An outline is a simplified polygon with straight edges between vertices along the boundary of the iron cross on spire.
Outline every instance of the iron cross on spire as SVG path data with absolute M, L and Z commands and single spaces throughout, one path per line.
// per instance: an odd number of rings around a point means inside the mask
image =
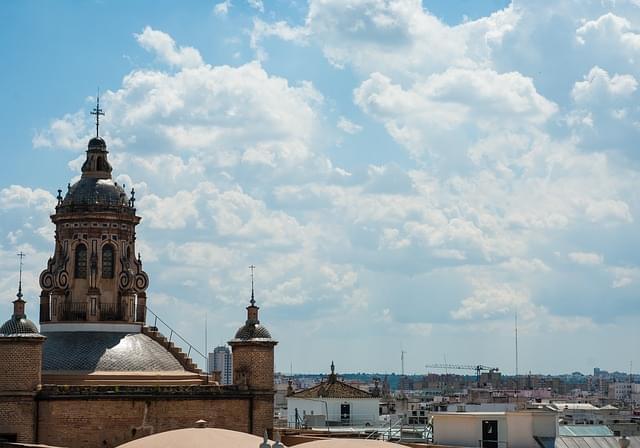
M 27 255 L 21 251 L 16 255 L 18 256 L 20 260 L 19 265 L 19 285 L 17 297 L 20 299 L 23 295 L 21 289 L 22 278 L 23 262 L 23 258 Z
M 99 98 L 99 89 L 98 92 L 96 106 L 90 113 L 91 114 L 96 116 L 96 137 L 99 137 L 99 119 L 100 115 L 104 116 L 105 114 L 101 108 L 100 109 Z
M 250 300 L 251 306 L 255 306 L 254 289 L 254 271 L 256 266 L 252 264 L 249 267 L 251 271 L 251 281 L 252 285 L 251 292 L 251 302 Z

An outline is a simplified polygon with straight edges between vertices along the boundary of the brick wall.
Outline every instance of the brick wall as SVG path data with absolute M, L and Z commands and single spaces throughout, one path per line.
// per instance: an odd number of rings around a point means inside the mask
M 252 433 L 261 437 L 266 429 L 271 437 L 272 436 L 274 417 L 274 407 L 273 394 L 260 397 L 255 397 L 253 405 L 253 424 L 254 428 Z
M 247 385 L 250 389 L 263 390 L 273 390 L 274 386 L 274 352 L 273 343 L 262 343 L 253 342 L 249 343 L 232 343 L 233 354 L 234 384 L 240 384 L 242 375 L 246 376 Z
M 0 395 L 0 433 L 7 434 L 17 434 L 17 441 L 24 443 L 35 443 L 35 402 L 31 396 L 22 397 L 14 396 L 12 397 Z
M 42 352 L 42 343 L 45 338 L 38 337 L 0 337 L 0 433 L 17 434 L 17 441 L 25 443 L 35 443 L 35 404 L 34 397 L 40 385 L 40 379 Z
M 160 432 L 195 426 L 195 421 L 202 419 L 207 420 L 208 426 L 248 432 L 250 399 L 156 399 L 135 398 L 123 399 L 88 399 L 66 399 L 44 400 L 39 402 L 39 443 L 75 448 L 92 447 L 113 447 L 133 439 Z
M 35 391 L 40 386 L 42 358 L 42 343 L 45 339 L 40 336 L 35 338 L 27 337 L 0 337 L 0 391 Z

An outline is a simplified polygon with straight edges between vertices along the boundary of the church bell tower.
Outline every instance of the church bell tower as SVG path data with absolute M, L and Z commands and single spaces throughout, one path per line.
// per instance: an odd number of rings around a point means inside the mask
M 93 323 L 104 322 L 145 322 L 147 275 L 143 270 L 140 255 L 136 256 L 135 229 L 141 218 L 136 215 L 134 189 L 128 197 L 124 186 L 113 181 L 106 143 L 99 135 L 99 118 L 103 114 L 98 98 L 96 107 L 92 113 L 96 118 L 96 136 L 89 141 L 80 181 L 68 185 L 66 194 L 62 197 L 62 190 L 58 190 L 57 205 L 51 219 L 55 226 L 55 250 L 39 280 L 41 291 L 40 323 L 44 325 L 55 322 Z

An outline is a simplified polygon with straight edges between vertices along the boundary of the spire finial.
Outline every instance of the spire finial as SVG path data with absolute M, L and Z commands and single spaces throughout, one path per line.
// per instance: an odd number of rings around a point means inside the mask
M 21 288 L 22 288 L 22 278 L 23 262 L 23 258 L 27 255 L 21 251 L 16 255 L 18 256 L 20 260 L 19 265 L 19 285 L 18 289 L 17 298 L 21 300 L 23 296 Z
M 251 271 L 251 298 L 250 302 L 251 306 L 255 306 L 254 287 L 254 271 L 256 266 L 252 264 L 249 267 Z
M 331 374 L 334 375 L 335 373 L 335 366 L 333 361 L 332 359 L 331 368 Z
M 105 114 L 101 108 L 100 109 L 100 104 L 99 100 L 100 96 L 99 88 L 98 87 L 98 92 L 96 100 L 96 107 L 90 112 L 91 114 L 96 116 L 96 137 L 99 137 L 99 119 L 100 115 L 104 116 Z

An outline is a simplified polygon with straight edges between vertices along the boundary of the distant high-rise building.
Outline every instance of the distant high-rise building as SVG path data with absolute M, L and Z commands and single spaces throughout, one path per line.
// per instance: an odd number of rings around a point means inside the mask
M 221 384 L 225 385 L 232 384 L 233 380 L 233 376 L 232 356 L 230 348 L 227 346 L 217 346 L 212 353 L 209 353 L 208 366 L 208 371 L 211 373 L 215 371 L 220 372 Z

